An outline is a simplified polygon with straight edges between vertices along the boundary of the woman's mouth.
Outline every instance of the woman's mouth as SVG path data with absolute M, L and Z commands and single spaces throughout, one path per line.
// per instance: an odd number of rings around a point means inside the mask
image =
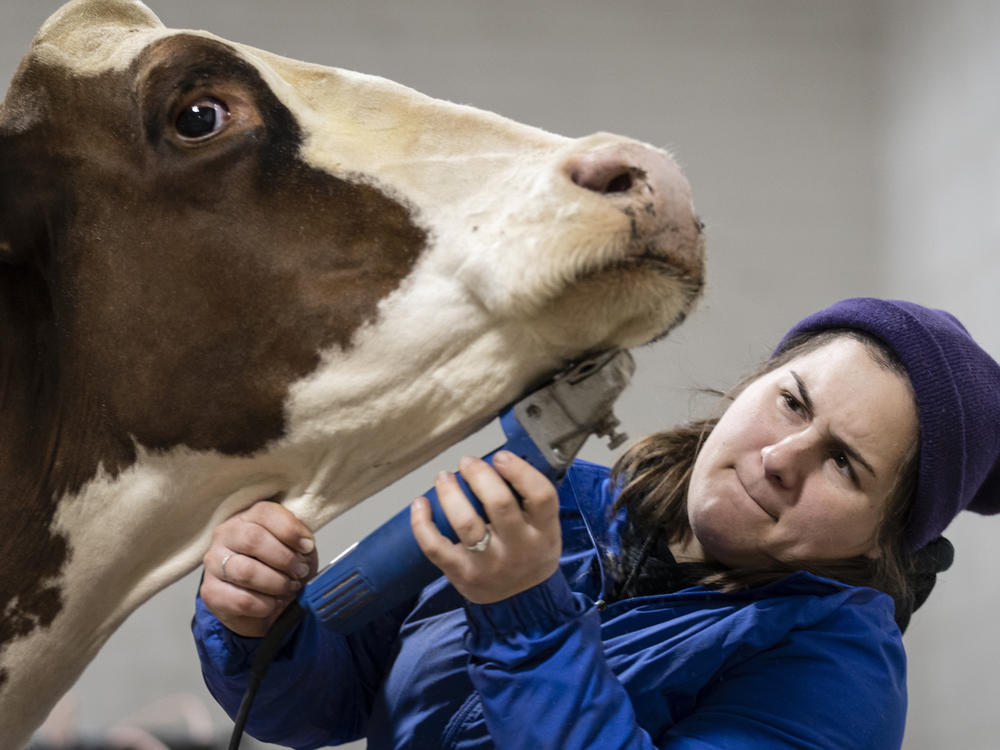
M 738 470 L 734 467 L 734 471 L 737 481 L 746 497 L 764 513 L 774 521 L 778 521 L 778 516 L 769 509 L 768 504 L 759 499 L 755 493 L 746 485 Z

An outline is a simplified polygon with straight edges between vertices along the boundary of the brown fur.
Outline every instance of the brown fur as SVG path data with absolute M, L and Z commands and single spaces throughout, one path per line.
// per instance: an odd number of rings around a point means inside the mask
M 69 554 L 65 539 L 49 533 L 56 500 L 94 477 L 100 465 L 113 476 L 135 461 L 134 439 L 152 451 L 179 447 L 249 455 L 284 433 L 282 406 L 289 384 L 314 369 L 324 346 L 349 347 L 353 332 L 374 315 L 377 303 L 407 275 L 426 241 L 405 207 L 371 185 L 341 180 L 306 165 L 297 157 L 301 138 L 295 121 L 251 67 L 220 43 L 195 36 L 174 36 L 148 48 L 131 69 L 88 80 L 36 65 L 20 70 L 20 88 L 30 87 L 46 116 L 22 131 L 1 133 L 5 168 L 0 176 L 0 238 L 11 244 L 0 265 L 0 434 L 13 437 L 0 444 L 0 474 L 4 479 L 0 526 L 18 531 L 0 540 L 0 565 L 15 589 L 0 591 L 0 645 L 52 619 L 60 607 L 59 589 L 43 583 L 57 574 Z M 220 137 L 197 147 L 184 144 L 170 131 L 180 105 L 212 93 L 227 98 L 240 121 Z

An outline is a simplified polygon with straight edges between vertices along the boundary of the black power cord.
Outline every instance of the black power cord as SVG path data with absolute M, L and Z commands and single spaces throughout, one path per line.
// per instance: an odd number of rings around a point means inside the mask
M 228 750 L 238 750 L 256 693 L 270 665 L 289 632 L 302 620 L 306 611 L 297 601 L 293 601 L 274 622 L 258 646 L 252 665 L 249 681 L 236 716 Z

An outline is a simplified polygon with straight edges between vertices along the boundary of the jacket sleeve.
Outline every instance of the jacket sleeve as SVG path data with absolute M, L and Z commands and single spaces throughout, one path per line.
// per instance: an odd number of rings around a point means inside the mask
M 845 632 L 838 625 L 829 633 L 809 633 L 753 655 L 705 687 L 691 713 L 653 738 L 639 725 L 628 693 L 604 658 L 598 613 L 582 596 L 571 592 L 560 572 L 543 584 L 496 605 L 466 605 L 469 624 L 470 676 L 482 699 L 485 720 L 497 747 L 527 747 L 556 750 L 576 750 L 599 747 L 603 750 L 637 750 L 657 747 L 672 750 L 779 750 L 783 748 L 810 748 L 887 750 L 900 747 L 905 706 L 897 669 L 899 654 L 888 656 L 896 661 L 890 670 L 862 644 L 856 657 L 843 661 Z
M 322 627 L 311 613 L 290 633 L 268 670 L 256 696 L 247 725 L 247 733 L 260 740 L 277 743 L 303 750 L 344 743 L 364 736 L 373 698 L 393 652 L 391 644 L 412 601 L 377 620 L 359 633 L 344 637 Z M 241 637 L 229 630 L 212 614 L 198 596 L 192 627 L 204 679 L 211 694 L 231 717 L 235 717 L 248 682 L 250 668 L 260 639 Z
M 488 605 L 465 604 L 469 625 L 466 646 L 470 653 L 470 677 L 482 700 L 485 721 L 497 748 L 528 747 L 540 750 L 634 749 L 655 747 L 649 735 L 639 727 L 627 693 L 606 662 L 600 640 L 600 622 L 595 609 L 583 597 L 572 592 L 560 571 L 544 583 L 503 601 Z

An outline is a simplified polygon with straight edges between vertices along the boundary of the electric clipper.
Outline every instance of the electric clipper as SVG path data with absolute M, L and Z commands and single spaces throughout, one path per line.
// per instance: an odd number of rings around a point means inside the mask
M 607 435 L 611 449 L 617 447 L 628 438 L 616 430 L 619 424 L 612 411 L 614 402 L 630 381 L 636 365 L 626 350 L 613 350 L 583 360 L 556 375 L 553 379 L 503 411 L 499 418 L 506 442 L 482 458 L 489 463 L 497 452 L 504 449 L 525 459 L 557 485 L 590 434 Z M 410 525 L 409 508 L 405 509 L 333 560 L 304 588 L 297 603 L 312 612 L 327 628 L 342 634 L 350 633 L 412 596 L 441 573 L 424 555 L 415 541 Z M 436 527 L 448 538 L 457 541 L 432 489 L 427 495 Z M 479 514 L 488 521 L 485 511 L 459 474 L 455 477 Z

